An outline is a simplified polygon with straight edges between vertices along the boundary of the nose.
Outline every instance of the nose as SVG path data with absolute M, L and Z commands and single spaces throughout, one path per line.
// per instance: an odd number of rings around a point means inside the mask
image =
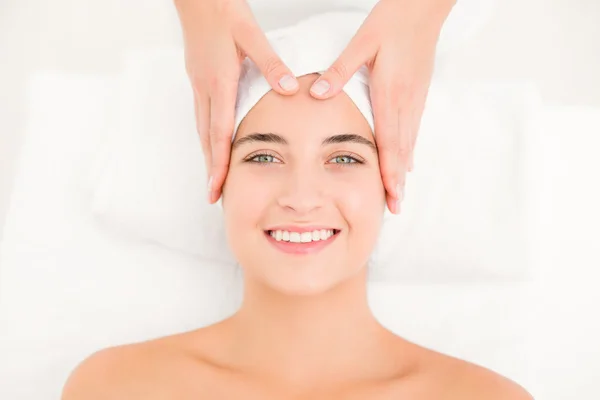
M 294 168 L 284 178 L 283 189 L 278 199 L 278 204 L 285 209 L 294 213 L 298 216 L 306 215 L 322 207 L 324 202 L 324 194 L 325 178 L 320 171 L 309 168 Z

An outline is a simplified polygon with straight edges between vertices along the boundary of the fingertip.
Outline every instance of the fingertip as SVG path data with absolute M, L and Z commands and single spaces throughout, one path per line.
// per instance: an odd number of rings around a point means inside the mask
M 321 77 L 315 81 L 311 87 L 310 92 L 313 97 L 320 99 L 325 99 L 330 97 L 335 94 L 334 90 L 334 86 L 331 84 L 330 80 L 326 77 Z
M 228 170 L 228 166 L 219 166 L 213 165 L 211 173 L 211 184 L 209 187 L 209 203 L 212 204 L 217 202 L 221 196 L 223 185 L 224 185 Z
M 398 215 L 400 212 L 400 201 L 399 201 L 392 196 L 387 194 L 386 198 L 387 206 L 389 210 L 392 214 Z
M 213 184 L 212 188 L 208 191 L 208 202 L 209 204 L 213 204 L 217 202 L 220 197 L 221 193 L 221 187 L 214 184 Z
M 399 188 L 400 181 L 399 180 L 395 174 L 383 173 L 382 172 L 383 184 L 384 182 L 384 187 L 387 193 L 394 198 L 398 198 Z
M 276 90 L 281 94 L 293 94 L 297 92 L 299 88 L 299 84 L 297 80 L 293 75 L 289 74 L 285 74 L 278 80 L 277 85 L 274 85 Z
M 209 177 L 207 184 L 207 200 L 209 204 L 213 204 L 214 190 L 214 175 L 212 171 L 211 170 L 211 174 Z
M 394 203 L 392 197 L 388 194 L 386 194 L 386 205 L 389 210 L 393 215 L 394 212 Z
M 219 199 L 221 195 L 221 191 L 220 190 L 218 191 L 214 191 L 210 192 L 209 197 L 209 204 L 215 204 Z

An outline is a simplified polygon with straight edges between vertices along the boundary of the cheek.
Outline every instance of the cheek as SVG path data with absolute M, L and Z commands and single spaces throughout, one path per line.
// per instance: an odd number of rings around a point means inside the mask
M 385 194 L 384 189 L 378 169 L 370 169 L 356 173 L 339 174 L 329 181 L 332 190 L 332 194 L 350 224 L 352 220 L 359 221 L 366 219 L 373 219 L 377 220 L 377 217 L 383 215 L 385 204 Z
M 385 198 L 383 185 L 378 170 L 374 173 L 369 172 L 345 181 L 340 180 L 335 184 L 339 185 L 336 197 L 338 208 L 347 225 L 348 229 L 346 248 L 344 252 L 349 263 L 356 263 L 357 268 L 368 264 L 369 258 L 374 250 L 381 230 L 385 205 Z
M 385 207 L 385 192 L 378 169 L 374 169 L 360 174 L 354 174 L 346 179 L 338 179 L 330 184 L 335 191 L 335 200 L 343 218 L 348 226 L 348 255 L 353 259 L 366 262 L 375 247 L 381 229 Z
M 272 199 L 272 194 L 273 186 L 268 184 L 268 180 L 257 177 L 249 169 L 240 167 L 230 168 L 223 190 L 223 205 L 227 229 L 230 234 L 242 234 L 250 229 L 255 228 L 267 208 L 269 203 Z

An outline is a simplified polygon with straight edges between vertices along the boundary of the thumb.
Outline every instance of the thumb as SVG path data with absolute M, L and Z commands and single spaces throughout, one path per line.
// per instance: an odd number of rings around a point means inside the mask
M 375 42 L 367 40 L 367 36 L 359 31 L 352 39 L 342 53 L 337 59 L 322 76 L 314 82 L 311 88 L 311 94 L 315 97 L 321 99 L 325 99 L 336 95 L 341 92 L 344 86 L 357 71 L 375 57 L 376 53 Z
M 263 31 L 258 26 L 254 26 L 236 39 L 243 52 L 255 63 L 272 88 L 280 94 L 287 95 L 296 93 L 299 87 L 298 83 L 293 74 L 273 49 Z

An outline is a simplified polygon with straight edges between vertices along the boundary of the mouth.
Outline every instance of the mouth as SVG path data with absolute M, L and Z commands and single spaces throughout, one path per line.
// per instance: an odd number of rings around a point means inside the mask
M 339 235 L 342 230 L 330 228 L 320 228 L 316 227 L 309 229 L 305 228 L 301 229 L 274 229 L 264 231 L 265 235 L 270 243 L 274 245 L 278 250 L 291 254 L 313 254 L 320 251 L 333 242 Z

